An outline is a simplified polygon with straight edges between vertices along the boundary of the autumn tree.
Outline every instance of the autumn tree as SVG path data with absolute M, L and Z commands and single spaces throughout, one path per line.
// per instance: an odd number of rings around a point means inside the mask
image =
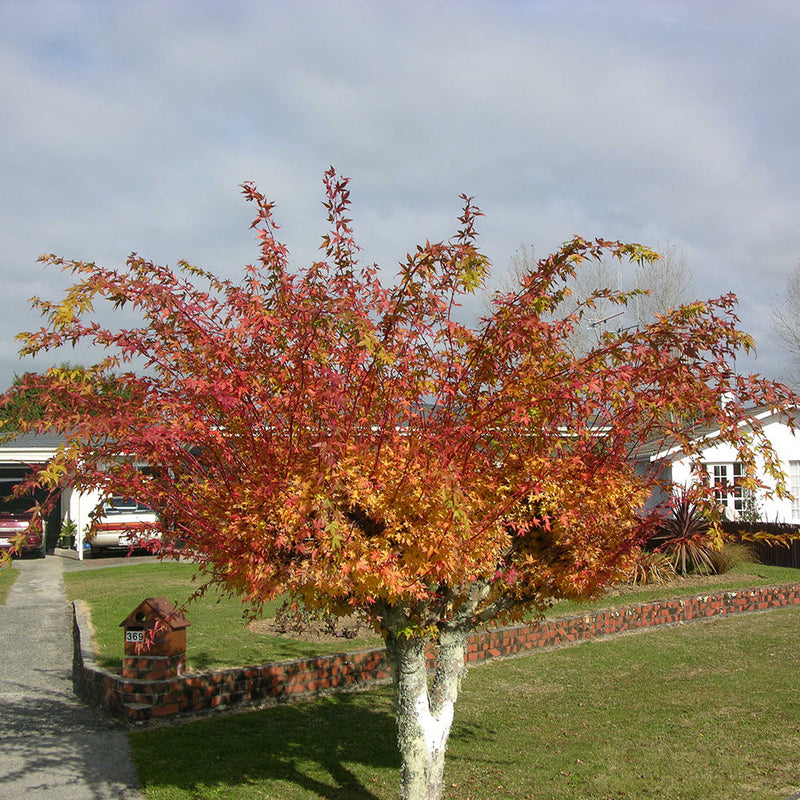
M 790 359 L 791 363 L 791 376 L 795 383 L 798 379 L 798 369 L 800 365 L 800 264 L 798 264 L 788 277 L 785 287 L 780 296 L 775 302 L 772 309 L 771 325 L 773 334 Z
M 42 396 L 46 390 L 39 386 L 38 376 L 32 373 L 26 373 L 22 375 L 14 375 L 11 388 L 0 400 L 0 419 L 4 428 L 10 431 L 24 425 L 23 420 L 30 422 L 40 419 L 44 416 L 46 404 Z M 59 366 L 61 370 L 75 373 L 83 368 L 65 362 Z
M 359 266 L 349 215 L 349 185 L 331 170 L 325 177 L 329 232 L 322 238 L 322 260 L 303 269 L 290 270 L 286 248 L 277 239 L 272 204 L 250 183 L 242 189 L 254 208 L 259 257 L 237 284 L 184 262 L 175 270 L 132 255 L 121 270 L 46 255 L 41 259 L 74 275 L 74 284 L 59 301 L 34 300 L 45 326 L 22 336 L 22 356 L 88 341 L 107 353 L 91 370 L 56 369 L 25 379 L 16 391 L 37 388 L 48 401 L 46 413 L 28 429 L 60 431 L 67 443 L 35 480 L 48 486 L 92 487 L 136 497 L 162 511 L 162 524 L 185 540 L 208 581 L 242 597 L 254 610 L 277 595 L 289 595 L 308 608 L 334 615 L 361 614 L 382 634 L 392 663 L 404 800 L 431 800 L 442 795 L 444 756 L 464 666 L 467 635 L 483 624 L 543 611 L 555 598 L 590 599 L 624 574 L 631 554 L 649 531 L 639 509 L 658 475 L 636 475 L 630 465 L 633 451 L 656 433 L 697 454 L 694 432 L 675 421 L 687 418 L 719 425 L 721 439 L 734 443 L 752 482 L 758 455 L 775 475 L 779 465 L 757 428 L 748 434 L 738 424 L 745 403 L 780 405 L 791 396 L 784 387 L 731 371 L 733 356 L 752 341 L 737 329 L 733 296 L 681 306 L 637 329 L 606 335 L 580 357 L 567 346 L 574 329 L 584 324 L 588 306 L 571 302 L 568 285 L 581 265 L 606 256 L 646 264 L 657 256 L 640 245 L 576 238 L 523 273 L 515 289 L 495 295 L 491 312 L 474 327 L 456 321 L 459 301 L 484 283 L 489 264 L 476 245 L 478 209 L 466 196 L 455 237 L 443 243 L 426 243 L 409 252 L 392 283 L 373 266 Z M 137 312 L 142 325 L 117 330 L 96 322 L 93 311 L 103 303 Z M 604 289 L 605 299 L 623 309 L 632 295 Z M 425 648 L 433 648 L 438 661 L 429 683 Z M 134 468 L 141 461 L 155 466 L 148 474 Z
M 589 310 L 582 319 L 582 324 L 574 327 L 569 343 L 573 352 L 583 354 L 596 345 L 606 331 L 619 331 L 652 323 L 658 315 L 667 313 L 692 299 L 693 276 L 687 258 L 675 244 L 669 243 L 659 250 L 659 257 L 654 259 L 641 259 L 627 265 L 611 257 L 594 260 L 570 277 L 567 284 L 571 301 L 575 306 L 586 306 Z M 526 273 L 536 269 L 537 260 L 533 246 L 523 245 L 512 254 L 507 275 L 494 278 L 501 291 L 510 291 Z M 621 306 L 614 298 L 623 290 L 629 292 L 628 301 Z M 558 311 L 563 315 L 564 309 Z
M 659 314 L 664 314 L 692 300 L 694 280 L 687 256 L 673 243 L 668 243 L 663 247 L 659 247 L 660 258 L 653 261 L 645 261 L 636 264 L 633 280 L 635 288 L 644 291 L 644 295 L 638 295 L 638 299 L 634 306 L 636 324 L 652 322 Z
M 39 390 L 30 388 L 23 388 L 23 384 L 31 382 L 29 375 L 15 375 L 12 384 L 10 391 L 6 393 L 5 398 L 0 405 L 0 419 L 9 430 L 19 425 L 19 419 L 24 418 L 29 421 L 40 418 L 44 413 L 44 405 L 38 400 Z

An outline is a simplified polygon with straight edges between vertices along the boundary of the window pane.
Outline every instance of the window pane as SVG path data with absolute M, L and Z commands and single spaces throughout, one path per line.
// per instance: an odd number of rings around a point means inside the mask
M 800 461 L 789 461 L 790 491 L 793 497 L 792 502 L 792 521 L 800 521 Z

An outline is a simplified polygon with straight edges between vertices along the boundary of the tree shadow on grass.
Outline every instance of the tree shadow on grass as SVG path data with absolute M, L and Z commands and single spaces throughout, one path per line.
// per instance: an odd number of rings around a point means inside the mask
M 215 797 L 220 786 L 228 787 L 225 797 L 263 796 L 268 797 L 310 797 L 328 800 L 382 800 L 395 795 L 400 764 L 390 690 L 383 689 L 366 693 L 333 696 L 311 702 L 276 706 L 259 711 L 201 720 L 190 724 L 134 733 L 132 737 L 134 756 L 143 785 L 157 796 L 159 788 L 180 789 L 192 798 Z M 372 791 L 387 782 L 390 788 L 377 795 Z
M 297 642 L 276 637 L 269 642 L 269 658 L 263 660 L 258 652 L 247 654 L 242 658 L 243 663 L 260 664 L 314 658 L 329 654 L 315 642 Z M 228 668 L 223 661 L 221 665 L 219 655 L 195 646 L 187 656 L 192 671 L 199 672 Z M 362 649 L 357 642 L 351 649 L 349 641 L 338 649 L 329 652 L 341 652 Z

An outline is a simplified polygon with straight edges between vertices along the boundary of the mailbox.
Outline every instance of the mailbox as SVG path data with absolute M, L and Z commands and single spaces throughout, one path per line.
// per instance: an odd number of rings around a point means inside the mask
M 142 656 L 168 657 L 186 655 L 186 629 L 190 623 L 186 619 L 169 601 L 162 597 L 145 598 L 119 625 L 125 630 L 124 647 L 124 654 L 131 657 Z

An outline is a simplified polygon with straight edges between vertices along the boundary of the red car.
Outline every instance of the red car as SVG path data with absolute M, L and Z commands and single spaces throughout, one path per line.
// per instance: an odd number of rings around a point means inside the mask
M 0 514 L 0 549 L 16 555 L 33 555 L 37 557 L 43 557 L 45 553 L 41 528 L 28 530 L 32 516 L 31 512 L 23 512 L 3 510 Z M 27 530 L 20 546 L 15 546 L 18 536 Z

